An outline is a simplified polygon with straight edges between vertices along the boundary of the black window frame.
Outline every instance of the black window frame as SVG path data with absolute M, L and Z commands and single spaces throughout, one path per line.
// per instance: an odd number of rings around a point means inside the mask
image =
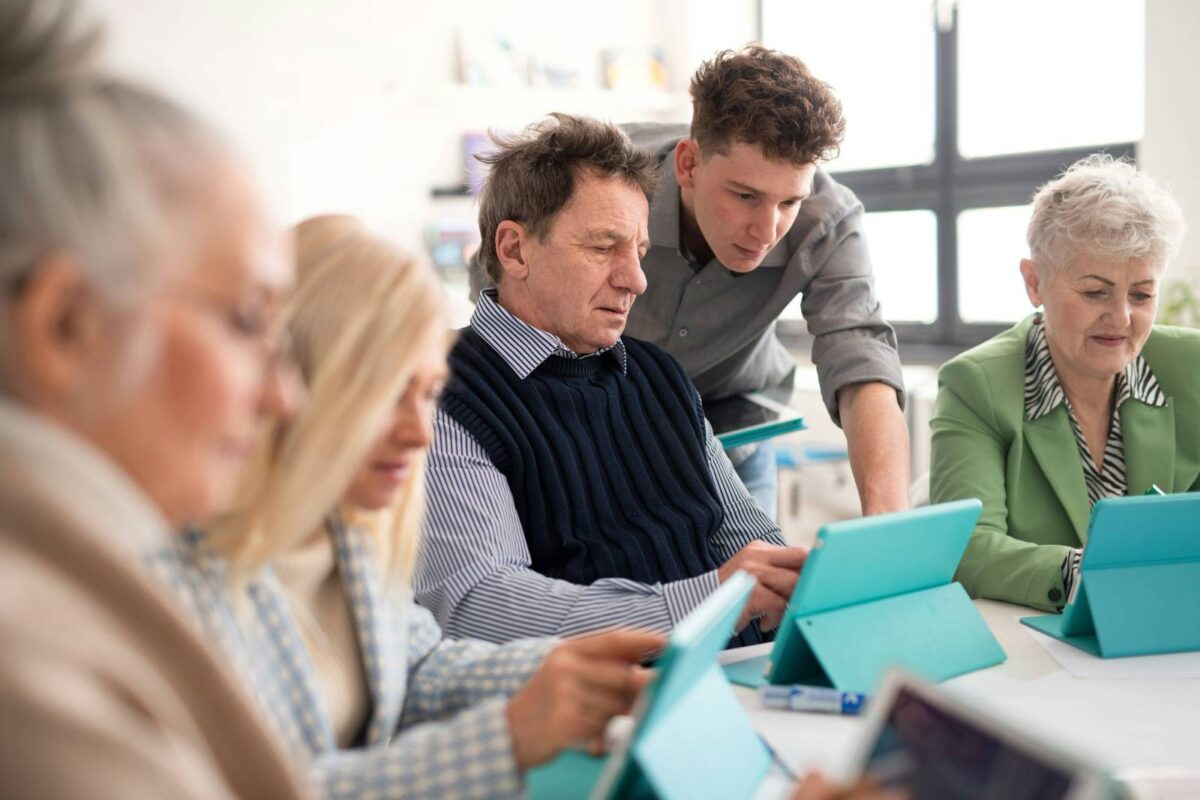
M 841 183 L 854 191 L 868 212 L 926 210 L 935 213 L 937 237 L 937 318 L 933 323 L 893 322 L 904 357 L 914 361 L 941 361 L 1008 328 L 1010 323 L 965 322 L 958 311 L 958 215 L 967 210 L 1028 204 L 1036 187 L 1055 177 L 1076 160 L 1100 151 L 1136 161 L 1136 142 L 1122 142 L 964 159 L 958 149 L 958 8 L 954 7 L 939 21 L 935 2 L 930 4 L 930 23 L 935 29 L 935 106 L 934 159 L 932 163 L 840 172 L 833 163 L 828 171 Z M 780 320 L 776 329 L 784 344 L 806 350 L 812 341 L 802 320 Z M 759 41 L 765 41 L 763 4 L 767 0 L 757 0 L 757 26 Z M 887 315 L 887 297 L 879 298 Z

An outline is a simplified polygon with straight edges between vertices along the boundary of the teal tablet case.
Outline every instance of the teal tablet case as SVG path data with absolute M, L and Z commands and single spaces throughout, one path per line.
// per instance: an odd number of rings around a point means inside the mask
M 752 427 L 728 432 L 716 437 L 723 448 L 727 450 L 749 444 L 755 443 L 805 429 L 806 425 L 802 417 L 790 418 Z
M 668 800 L 709 797 L 734 799 L 751 797 L 772 763 L 770 755 L 754 730 L 742 705 L 715 661 L 726 644 L 754 586 L 754 579 L 740 571 L 730 578 L 677 626 L 656 668 L 659 673 L 643 695 L 636 713 L 638 723 L 626 747 L 601 759 L 574 751 L 529 774 L 530 798 L 658 798 Z
M 1200 493 L 1099 499 L 1094 507 L 1076 595 L 1061 614 L 1021 618 L 1024 624 L 1097 656 L 1105 658 L 1200 650 L 1200 519 Z
M 960 585 L 951 580 L 982 508 L 979 500 L 970 499 L 890 514 L 832 523 L 822 528 L 799 578 L 770 656 L 727 665 L 726 672 L 733 682 L 748 686 L 796 683 L 833 686 L 841 690 L 871 693 L 889 667 L 900 667 L 935 682 L 1003 662 L 1006 655 Z
M 791 413 L 780 418 L 761 423 L 748 423 L 742 426 L 716 434 L 717 441 L 727 450 L 777 437 L 806 428 L 805 421 L 799 413 L 787 406 L 786 399 L 767 397 L 788 409 Z M 758 403 L 753 394 L 748 396 L 744 395 L 738 398 L 749 403 Z M 714 408 L 725 401 L 718 401 L 711 407 Z
M 569 750 L 562 753 L 549 763 L 530 770 L 526 777 L 527 796 L 532 800 L 586 800 L 604 768 L 605 759 L 579 750 Z

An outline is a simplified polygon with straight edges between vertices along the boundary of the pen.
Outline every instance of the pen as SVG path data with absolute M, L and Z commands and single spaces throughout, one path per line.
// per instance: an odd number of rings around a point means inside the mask
M 758 690 L 763 707 L 769 708 L 799 711 L 808 711 L 852 715 L 858 715 L 862 710 L 868 698 L 864 693 L 846 692 L 831 688 L 796 685 L 764 685 Z
M 1166 494 L 1155 484 L 1153 484 L 1142 494 L 1147 495 L 1161 495 L 1159 496 Z

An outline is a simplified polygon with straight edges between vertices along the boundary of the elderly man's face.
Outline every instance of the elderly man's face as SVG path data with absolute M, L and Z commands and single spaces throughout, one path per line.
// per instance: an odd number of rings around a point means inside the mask
M 543 242 L 534 236 L 523 236 L 520 247 L 527 268 L 518 285 L 508 285 L 508 276 L 501 288 L 502 299 L 510 289 L 523 295 L 520 316 L 528 323 L 558 336 L 574 353 L 585 354 L 614 345 L 624 330 L 633 300 L 647 288 L 640 262 L 649 246 L 647 198 L 638 187 L 618 178 L 605 178 L 585 173 L 577 179 L 573 197 L 557 216 Z
M 1139 354 L 1150 332 L 1157 310 L 1158 290 L 1163 268 L 1136 260 L 1121 262 L 1105 262 L 1083 255 L 1057 271 L 1049 269 L 1041 277 L 1031 261 L 1022 264 L 1030 300 L 1044 306 L 1046 334 L 1057 369 L 1068 381 L 1073 377 L 1091 380 L 1112 378 Z

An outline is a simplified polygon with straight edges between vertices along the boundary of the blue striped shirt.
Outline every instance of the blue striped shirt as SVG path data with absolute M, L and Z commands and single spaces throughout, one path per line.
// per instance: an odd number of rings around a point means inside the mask
M 531 558 L 507 479 L 490 460 L 483 446 L 449 415 L 439 410 L 428 460 L 428 515 L 414 585 L 419 602 L 431 610 L 447 635 L 500 642 L 518 638 L 574 635 L 620 625 L 660 631 L 669 630 L 719 585 L 716 570 L 687 579 L 665 583 L 647 584 L 620 578 L 604 578 L 586 586 L 549 578 L 531 569 Z M 470 325 L 522 380 L 549 357 L 616 358 L 624 371 L 627 364 L 624 342 L 583 357 L 572 352 L 558 337 L 526 324 L 498 305 L 494 289 L 481 294 Z M 712 547 L 722 563 L 755 539 L 783 546 L 781 533 L 741 484 L 730 462 L 706 422 L 707 459 L 724 513 L 724 523 L 712 536 Z

